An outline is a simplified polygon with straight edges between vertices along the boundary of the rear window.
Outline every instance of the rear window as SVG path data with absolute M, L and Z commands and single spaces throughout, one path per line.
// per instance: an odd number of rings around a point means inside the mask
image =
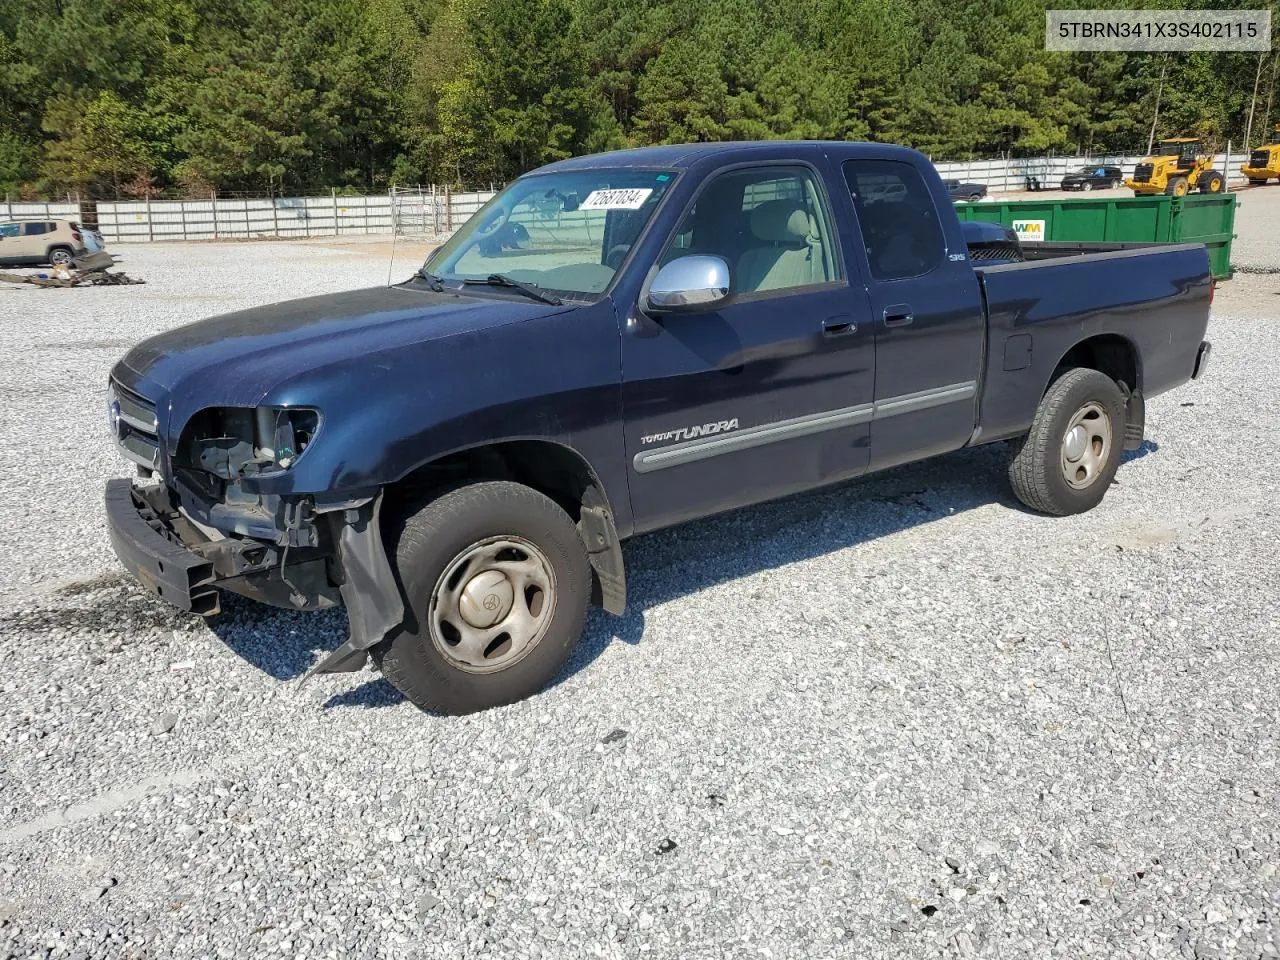
M 931 194 L 918 170 L 909 163 L 886 160 L 851 160 L 843 163 L 843 172 L 854 202 L 872 274 L 876 280 L 897 280 L 926 274 L 941 264 L 945 256 L 945 239 Z

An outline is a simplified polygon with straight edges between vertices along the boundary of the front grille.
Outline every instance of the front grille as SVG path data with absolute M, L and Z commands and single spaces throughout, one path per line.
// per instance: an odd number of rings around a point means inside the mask
M 115 414 L 115 434 L 118 447 L 125 457 L 143 466 L 154 470 L 159 469 L 159 443 L 155 404 L 112 379 L 110 387 Z
M 1249 165 L 1254 168 L 1265 168 L 1269 166 L 1270 160 L 1269 152 L 1265 150 L 1256 150 L 1251 153 Z
M 1137 164 L 1135 168 L 1133 180 L 1136 182 L 1149 182 L 1153 172 L 1153 164 Z

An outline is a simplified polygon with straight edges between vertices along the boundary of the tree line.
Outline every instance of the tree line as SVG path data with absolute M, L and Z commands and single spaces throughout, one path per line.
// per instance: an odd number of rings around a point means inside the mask
M 993 0 L 971 5 L 938 0 L 251 0 L 6 0 L 0 4 L 0 193 L 31 198 L 73 192 L 105 198 L 247 192 L 378 191 L 394 184 L 435 183 L 474 186 L 505 181 L 536 165 L 583 152 L 657 143 L 759 138 L 831 138 L 906 143 L 940 160 L 1011 154 L 1142 152 L 1151 135 L 1195 134 L 1240 145 L 1249 126 L 1257 143 L 1276 118 L 1277 54 L 1048 53 L 1043 49 L 1045 0 Z

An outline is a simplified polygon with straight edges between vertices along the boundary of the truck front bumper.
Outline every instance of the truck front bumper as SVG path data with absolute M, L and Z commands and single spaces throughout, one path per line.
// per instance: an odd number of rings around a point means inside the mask
M 121 564 L 151 593 L 182 610 L 210 617 L 220 612 L 219 591 L 228 590 L 267 604 L 293 610 L 319 610 L 345 604 L 351 632 L 347 640 L 313 667 L 310 673 L 351 671 L 362 667 L 371 649 L 405 618 L 401 596 L 382 543 L 378 516 L 380 496 L 332 513 L 333 546 L 318 548 L 289 548 L 239 535 L 210 540 L 173 503 L 165 486 L 139 487 L 127 478 L 107 482 L 105 500 L 110 539 Z
M 105 501 L 110 539 L 118 559 L 149 592 L 185 611 L 211 617 L 220 612 L 219 590 L 228 590 L 273 606 L 299 610 L 325 609 L 341 602 L 338 588 L 330 582 L 324 550 L 296 549 L 286 553 L 277 544 L 238 535 L 211 540 L 175 507 L 163 485 L 140 487 L 127 479 L 115 479 L 107 482 Z
M 114 479 L 107 482 L 105 501 L 110 537 L 114 551 L 122 564 L 146 589 L 182 610 L 208 616 L 219 613 L 219 594 L 214 585 L 217 579 L 212 561 L 187 549 L 146 498 L 129 479 Z

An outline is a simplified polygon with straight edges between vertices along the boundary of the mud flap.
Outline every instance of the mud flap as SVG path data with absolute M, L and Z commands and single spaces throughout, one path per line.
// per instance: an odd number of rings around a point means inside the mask
M 356 672 L 367 663 L 368 652 L 404 621 L 404 605 L 381 537 L 379 520 L 382 498 L 380 494 L 361 506 L 344 510 L 340 523 L 335 523 L 337 550 L 345 578 L 339 590 L 349 617 L 349 638 L 311 668 L 304 677 L 304 681 L 319 673 Z
M 592 603 L 615 615 L 620 615 L 626 610 L 626 589 L 624 563 L 620 543 L 612 517 L 596 487 L 590 487 L 584 497 L 578 525 L 594 574 Z
M 1127 451 L 1134 451 L 1141 447 L 1145 438 L 1145 401 L 1141 391 L 1133 391 L 1126 396 L 1124 441 L 1123 449 Z

